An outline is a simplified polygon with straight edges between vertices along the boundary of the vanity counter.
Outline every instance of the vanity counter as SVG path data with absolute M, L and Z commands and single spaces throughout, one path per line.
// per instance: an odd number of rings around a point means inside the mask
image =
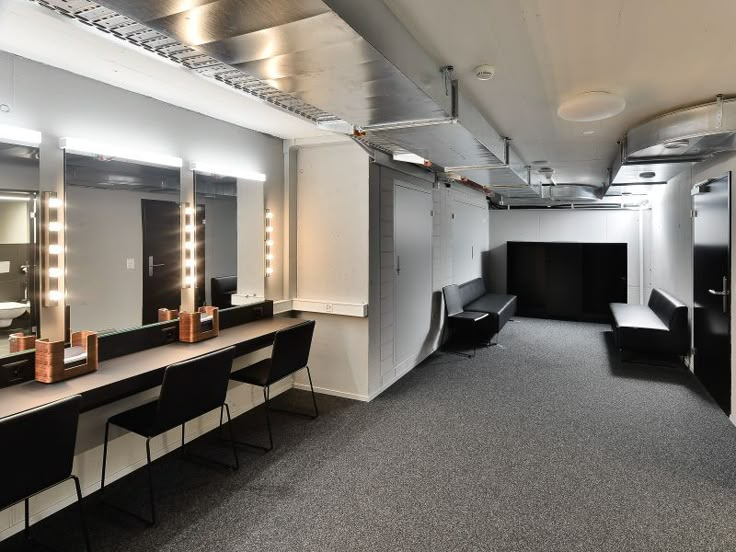
M 0 389 L 0 419 L 71 395 L 80 394 L 82 398 L 82 411 L 87 411 L 160 385 L 166 366 L 234 345 L 238 356 L 270 346 L 277 331 L 297 325 L 305 321 L 300 319 L 267 318 L 219 331 L 219 336 L 205 341 L 190 344 L 178 342 L 100 362 L 97 372 L 59 383 L 45 384 L 32 381 Z

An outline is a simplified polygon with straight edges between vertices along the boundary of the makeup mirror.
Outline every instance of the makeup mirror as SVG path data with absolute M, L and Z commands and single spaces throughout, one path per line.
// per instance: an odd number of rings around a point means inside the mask
M 70 330 L 91 330 L 107 333 L 159 322 L 159 308 L 179 310 L 181 300 L 182 276 L 180 193 L 180 168 L 138 163 L 115 157 L 67 152 L 65 156 L 66 260 L 66 298 Z
M 39 189 L 39 148 L 0 142 L 0 357 L 33 348 L 33 338 L 38 336 L 39 327 L 38 256 L 39 217 L 37 217 Z
M 231 299 L 237 289 L 238 243 L 238 187 L 244 184 L 236 178 L 194 171 L 196 214 L 196 249 L 197 267 L 196 306 L 210 305 L 223 309 L 232 306 Z

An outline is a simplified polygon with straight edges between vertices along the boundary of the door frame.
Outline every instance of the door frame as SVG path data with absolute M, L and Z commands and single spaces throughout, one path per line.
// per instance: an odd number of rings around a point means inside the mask
M 690 193 L 691 197 L 690 205 L 691 209 L 691 290 L 693 294 L 691 310 L 691 325 L 690 370 L 695 373 L 696 366 L 695 335 L 695 318 L 694 314 L 695 306 L 695 228 L 696 222 L 695 197 L 699 192 L 700 187 L 726 178 L 728 187 L 728 210 L 729 214 L 728 237 L 728 269 L 729 279 L 728 286 L 730 294 L 728 319 L 729 327 L 729 368 L 731 379 L 730 399 L 729 404 L 729 417 L 733 411 L 733 353 L 733 342 L 732 337 L 733 325 L 732 321 L 733 293 L 734 288 L 732 271 L 733 267 L 732 259 L 733 241 L 733 195 L 732 190 L 733 174 L 730 170 L 718 176 L 703 179 L 692 185 Z

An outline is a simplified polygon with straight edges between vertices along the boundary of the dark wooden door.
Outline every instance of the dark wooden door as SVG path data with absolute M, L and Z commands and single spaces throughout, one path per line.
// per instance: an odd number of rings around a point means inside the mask
M 148 324 L 158 322 L 158 308 L 180 309 L 182 281 L 181 257 L 180 206 L 175 202 L 142 199 L 143 251 L 142 265 L 143 269 L 142 283 L 143 293 L 142 322 Z
M 731 391 L 730 330 L 730 175 L 701 184 L 693 195 L 693 206 L 695 213 L 693 229 L 694 311 L 693 315 L 695 359 L 695 373 L 725 413 L 730 413 Z

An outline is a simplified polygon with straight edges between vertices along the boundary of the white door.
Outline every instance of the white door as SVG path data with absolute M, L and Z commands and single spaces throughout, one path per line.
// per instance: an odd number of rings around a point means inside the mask
M 482 255 L 488 248 L 489 227 L 488 222 L 488 210 L 486 206 L 480 206 L 455 199 L 453 203 L 453 279 L 455 283 L 460 284 L 482 276 Z
M 395 262 L 394 266 L 395 282 L 394 292 L 395 326 L 395 365 L 397 376 L 411 369 L 422 356 L 422 350 L 426 347 L 430 329 L 432 300 L 432 198 L 431 193 L 396 184 L 394 188 L 394 238 Z

